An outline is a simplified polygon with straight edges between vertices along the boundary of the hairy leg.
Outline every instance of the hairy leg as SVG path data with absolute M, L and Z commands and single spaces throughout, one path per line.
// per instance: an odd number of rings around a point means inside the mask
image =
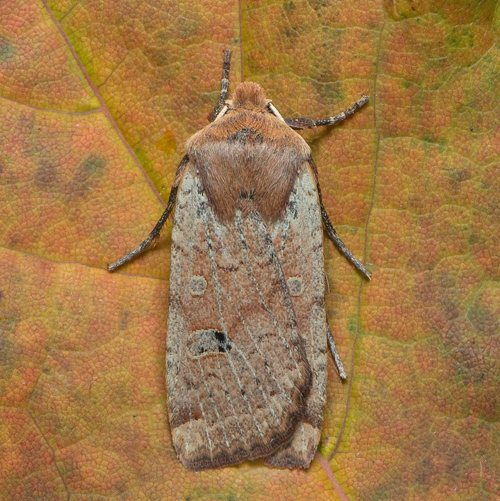
M 127 262 L 128 262 L 146 250 L 154 240 L 158 238 L 161 230 L 167 220 L 175 205 L 178 186 L 189 160 L 186 154 L 181 161 L 177 169 L 173 186 L 172 186 L 166 208 L 161 217 L 147 238 L 136 248 L 115 262 L 108 266 L 108 271 L 113 271 Z

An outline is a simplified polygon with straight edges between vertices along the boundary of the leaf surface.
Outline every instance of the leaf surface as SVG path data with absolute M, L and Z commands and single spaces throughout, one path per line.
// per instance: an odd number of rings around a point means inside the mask
M 249 2 L 85 0 L 2 1 L 0 7 L 0 499 L 188 499 L 493 500 L 500 496 L 499 380 L 500 248 L 500 83 L 499 10 L 497 2 L 398 0 Z M 218 99 L 222 48 L 233 48 L 232 88 L 243 79 L 260 82 L 283 116 L 323 118 L 346 108 L 363 94 L 371 94 L 370 104 L 341 126 L 305 133 L 318 166 L 326 207 L 341 237 L 373 270 L 373 281 L 367 284 L 328 242 L 324 245 L 329 288 L 327 303 L 330 324 L 350 377 L 342 385 L 329 361 L 328 401 L 321 447 L 308 472 L 272 469 L 259 462 L 200 473 L 186 471 L 175 457 L 168 428 L 164 376 L 170 231 L 166 229 L 156 247 L 117 273 L 109 274 L 105 266 L 141 242 L 161 215 L 186 139 L 202 127 Z

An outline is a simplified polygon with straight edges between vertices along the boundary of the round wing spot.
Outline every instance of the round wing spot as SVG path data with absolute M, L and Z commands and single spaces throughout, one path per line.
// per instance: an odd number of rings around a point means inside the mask
M 302 279 L 298 277 L 290 277 L 287 281 L 288 288 L 291 296 L 299 296 L 303 293 L 303 288 Z
M 207 283 L 204 277 L 200 276 L 192 276 L 190 280 L 190 291 L 193 296 L 200 296 L 204 294 L 206 290 L 207 286 Z

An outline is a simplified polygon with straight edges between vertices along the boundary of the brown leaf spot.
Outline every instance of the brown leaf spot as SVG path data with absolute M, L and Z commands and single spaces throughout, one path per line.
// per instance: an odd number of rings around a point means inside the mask
M 156 148 L 168 155 L 171 155 L 176 152 L 177 148 L 176 143 L 175 136 L 171 130 L 167 129 L 161 137 L 157 140 L 156 144 Z
M 106 162 L 102 155 L 98 154 L 90 154 L 82 163 L 79 167 L 79 175 L 83 177 L 98 177 L 102 176 L 103 172 Z
M 92 189 L 96 179 L 102 177 L 107 163 L 103 155 L 94 153 L 89 155 L 78 165 L 72 183 L 72 190 L 70 190 L 73 194 L 80 197 L 85 196 L 88 191 Z
M 38 168 L 35 173 L 34 180 L 36 185 L 43 188 L 46 188 L 54 184 L 57 178 L 57 171 L 56 167 L 52 161 L 46 159 L 42 159 Z
M 6 338 L 0 340 L 0 366 L 2 369 L 3 377 L 10 376 L 15 367 L 15 363 L 18 357 L 16 346 L 10 339 Z
M 128 322 L 129 310 L 124 310 L 121 316 L 120 321 L 120 330 L 124 330 L 127 328 Z
M 459 192 L 461 188 L 461 183 L 471 179 L 471 174 L 469 170 L 465 169 L 448 169 L 448 175 L 454 192 Z
M 9 41 L 2 37 L 0 39 L 0 63 L 6 61 L 11 58 L 14 57 L 15 51 L 13 47 Z

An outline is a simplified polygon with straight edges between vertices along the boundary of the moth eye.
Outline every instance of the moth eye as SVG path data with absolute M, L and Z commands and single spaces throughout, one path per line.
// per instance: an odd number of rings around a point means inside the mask
M 232 349 L 232 345 L 226 333 L 215 329 L 207 329 L 205 330 L 195 331 L 190 334 L 187 341 L 188 354 L 192 358 L 201 358 L 205 356 L 223 354 L 228 352 Z
M 204 294 L 206 290 L 207 286 L 207 283 L 204 277 L 200 276 L 192 276 L 190 280 L 190 291 L 193 296 L 200 296 Z
M 299 296 L 302 294 L 303 290 L 303 286 L 302 279 L 298 277 L 290 277 L 287 281 L 288 288 L 291 296 Z

